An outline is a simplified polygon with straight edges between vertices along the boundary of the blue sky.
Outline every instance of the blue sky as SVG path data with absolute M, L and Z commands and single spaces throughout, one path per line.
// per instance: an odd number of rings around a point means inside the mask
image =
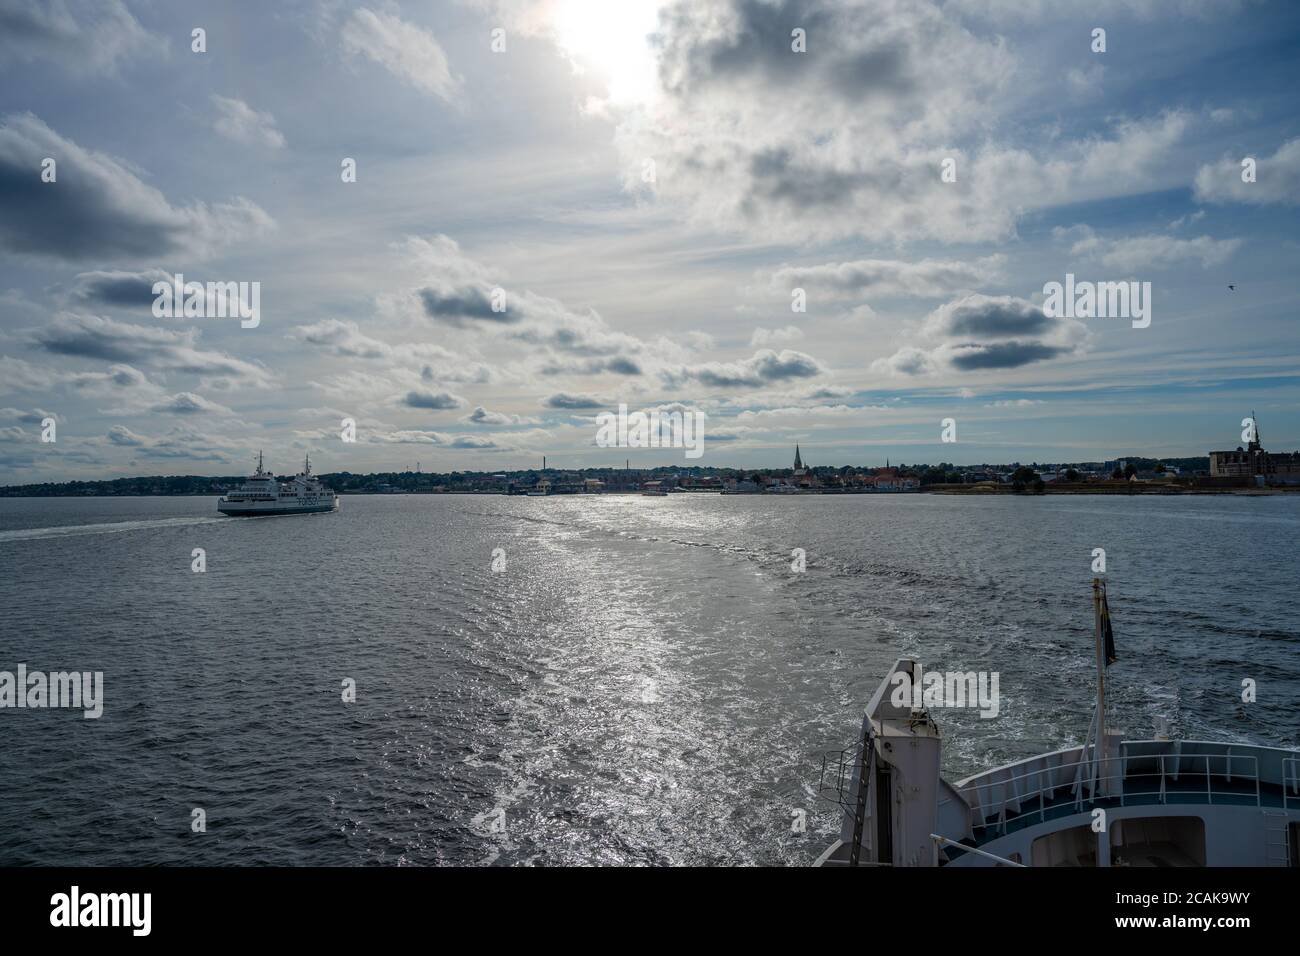
M 603 410 L 684 406 L 708 414 L 702 465 L 785 466 L 797 441 L 811 463 L 1067 461 L 1190 455 L 1240 444 L 1241 418 L 1256 410 L 1266 448 L 1299 448 L 1300 120 L 1295 113 L 1300 11 L 1289 3 L 731 0 L 709 3 L 474 0 L 440 3 L 193 3 L 0 0 L 0 483 L 246 470 L 259 447 L 284 472 L 310 450 L 320 471 L 504 469 L 537 465 L 671 464 L 682 451 L 596 448 L 596 415 Z M 1151 282 L 1152 322 L 1044 317 L 1042 286 L 1069 273 L 1092 282 Z M 154 316 L 151 282 L 179 271 L 189 280 L 261 283 L 261 321 Z M 942 418 L 956 419 L 957 443 L 940 444 Z M 41 420 L 56 419 L 57 441 L 40 442 Z M 505 292 L 505 313 L 483 307 L 495 288 Z M 357 442 L 340 440 L 342 418 L 357 421 Z M 357 182 L 342 182 L 342 159 L 356 159 Z M 193 29 L 206 30 L 206 53 L 191 51 Z M 56 181 L 42 182 L 42 159 L 56 160 Z M 791 311 L 794 288 L 805 290 L 807 312 Z M 1256 160 L 1255 182 L 1240 180 L 1245 157 Z M 1106 51 L 1093 52 L 1093 29 L 1105 29 Z M 955 160 L 956 182 L 942 181 L 943 160 Z

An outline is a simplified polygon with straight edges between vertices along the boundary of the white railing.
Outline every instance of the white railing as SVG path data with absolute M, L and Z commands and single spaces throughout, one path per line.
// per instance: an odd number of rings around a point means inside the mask
M 972 830 L 1004 829 L 1009 820 L 1046 822 L 1048 812 L 1073 806 L 1076 813 L 1095 803 L 1141 804 L 1203 801 L 1209 803 L 1263 806 L 1258 758 L 1253 755 L 1232 753 L 1231 745 L 1216 753 L 1155 752 L 1130 754 L 1127 741 L 1117 758 L 1120 772 L 1117 777 L 1102 764 L 1099 781 L 1092 778 L 1096 765 L 1089 754 L 1074 760 L 1050 764 L 1037 763 L 1019 773 L 1004 775 L 996 770 L 967 780 L 959 790 L 972 807 Z M 1283 758 L 1283 807 L 1300 806 L 1300 757 Z M 1106 778 L 1117 784 L 1113 793 L 1100 792 Z M 1148 763 L 1156 765 L 1152 770 L 1134 769 Z M 1069 795 L 1065 799 L 1054 798 L 1062 790 Z M 1024 804 L 1038 804 L 1031 809 L 1024 809 Z

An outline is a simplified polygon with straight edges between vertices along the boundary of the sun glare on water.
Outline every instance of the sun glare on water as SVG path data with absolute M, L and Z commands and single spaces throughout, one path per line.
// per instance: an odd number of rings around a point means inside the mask
M 656 60 L 648 37 L 657 27 L 657 14 L 663 0 L 559 0 L 552 14 L 551 23 L 558 45 L 577 67 L 605 80 L 611 101 L 626 105 L 651 100 L 656 90 Z

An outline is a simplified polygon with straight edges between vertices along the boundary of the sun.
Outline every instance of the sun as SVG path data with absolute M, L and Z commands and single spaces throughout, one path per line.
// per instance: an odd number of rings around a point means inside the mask
M 611 102 L 624 105 L 646 102 L 654 97 L 656 89 L 656 58 L 648 36 L 656 29 L 658 11 L 664 0 L 559 0 L 551 14 L 551 25 L 557 44 L 575 66 L 600 78 L 605 82 Z

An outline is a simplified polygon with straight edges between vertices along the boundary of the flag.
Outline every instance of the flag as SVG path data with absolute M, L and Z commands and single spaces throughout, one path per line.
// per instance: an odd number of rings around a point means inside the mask
M 1101 610 L 1105 644 L 1104 652 L 1107 667 L 1118 660 L 1115 647 L 1114 637 L 1106 592 L 1103 584 L 1102 595 L 1102 605 Z

